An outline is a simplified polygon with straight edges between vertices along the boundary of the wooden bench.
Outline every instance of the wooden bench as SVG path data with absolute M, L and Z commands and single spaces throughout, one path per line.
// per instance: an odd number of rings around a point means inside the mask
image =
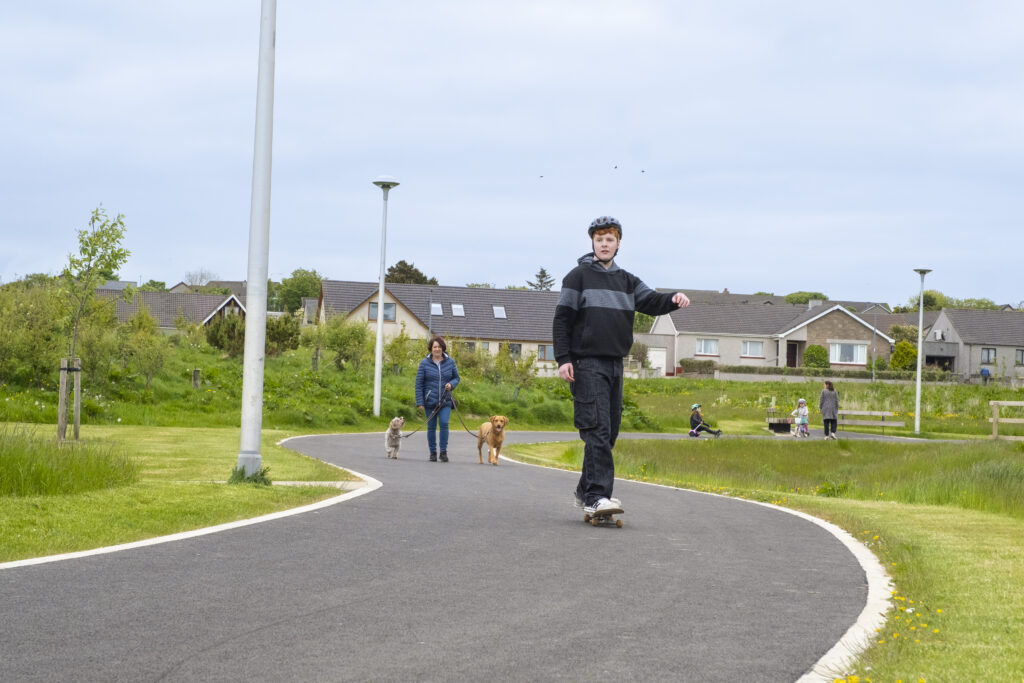
M 794 418 L 788 415 L 782 416 L 777 416 L 775 407 L 770 407 L 766 409 L 767 416 L 766 421 L 768 425 L 768 429 L 774 433 L 784 433 L 788 434 L 790 431 L 790 425 L 794 423 Z
M 883 434 L 885 426 L 894 427 L 905 427 L 905 422 L 901 420 L 887 420 L 886 418 L 894 417 L 894 413 L 889 411 L 868 411 L 846 410 L 839 410 L 837 425 L 842 426 L 879 426 L 883 428 Z M 850 419 L 845 416 L 872 417 L 881 419 Z

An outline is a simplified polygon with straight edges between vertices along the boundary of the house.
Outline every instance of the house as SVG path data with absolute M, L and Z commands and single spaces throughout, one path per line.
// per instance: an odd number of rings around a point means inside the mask
M 656 319 L 649 334 L 638 334 L 637 340 L 648 345 L 651 364 L 663 368 L 667 375 L 683 358 L 714 360 L 718 365 L 746 365 L 780 367 L 797 367 L 803 365 L 804 354 L 808 345 L 820 345 L 829 351 L 830 362 L 833 367 L 866 368 L 870 357 L 890 358 L 894 340 L 862 317 L 871 316 L 852 312 L 845 302 L 810 301 L 808 305 L 741 303 L 695 303 Z M 872 304 L 865 309 L 871 311 L 876 305 Z
M 720 292 L 716 290 L 692 290 L 684 288 L 671 289 L 667 288 L 656 288 L 660 292 L 674 293 L 678 291 L 686 293 L 692 304 L 747 304 L 789 306 L 784 296 L 768 294 L 750 294 L 730 293 L 727 288 Z M 856 313 L 863 314 L 873 312 L 881 314 L 887 314 L 891 312 L 888 304 L 876 302 L 834 300 L 812 300 L 807 306 L 828 305 L 841 305 Z
M 118 290 L 96 290 L 97 297 L 103 299 L 114 299 L 119 323 L 126 323 L 137 314 L 140 308 L 146 308 L 155 319 L 161 331 L 167 333 L 176 333 L 175 322 L 181 314 L 187 322 L 202 325 L 207 324 L 216 317 L 227 315 L 245 315 L 245 305 L 235 295 L 216 295 L 164 292 L 135 292 L 131 299 L 126 301 Z
M 411 337 L 425 340 L 435 334 L 458 340 L 472 350 L 482 349 L 496 356 L 500 345 L 507 344 L 511 355 L 517 357 L 536 353 L 539 374 L 552 374 L 556 371 L 552 340 L 552 322 L 559 295 L 558 291 L 512 290 L 394 283 L 386 283 L 383 307 L 384 339 L 388 340 L 404 331 Z M 348 319 L 362 321 L 376 329 L 379 283 L 323 280 L 315 318 L 322 322 L 336 315 L 345 315 Z
M 130 281 L 107 280 L 102 284 L 97 287 L 97 291 L 106 290 L 110 290 L 120 292 L 122 292 L 130 287 L 135 287 L 137 283 Z
M 932 324 L 925 340 L 923 353 L 925 363 L 937 365 L 949 370 L 966 380 L 979 377 L 983 368 L 987 369 L 992 377 L 1024 378 L 1024 312 L 1011 310 L 943 309 Z

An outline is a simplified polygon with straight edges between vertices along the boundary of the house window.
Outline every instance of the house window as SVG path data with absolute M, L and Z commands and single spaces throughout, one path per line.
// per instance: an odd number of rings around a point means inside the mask
M 521 358 L 522 344 L 518 343 L 508 343 L 507 345 L 510 358 L 515 359 Z
M 763 342 L 759 341 L 743 341 L 742 344 L 741 355 L 744 357 L 755 357 L 762 358 L 764 357 L 763 346 Z
M 555 360 L 554 354 L 553 345 L 541 344 L 538 347 L 538 360 L 542 360 L 551 361 Z
M 506 314 L 505 307 L 500 305 L 492 306 L 494 318 L 506 319 Z
M 867 349 L 867 344 L 843 343 L 830 343 L 830 363 L 841 364 L 857 364 L 866 365 Z
M 463 304 L 457 304 L 453 303 L 451 306 L 452 311 L 452 315 L 456 317 L 465 317 L 464 306 Z
M 696 355 L 718 355 L 718 339 L 697 339 L 696 346 Z
M 384 303 L 384 321 L 395 321 L 396 315 L 396 303 Z M 377 318 L 378 302 L 371 302 L 369 305 L 368 320 L 376 320 Z
M 443 314 L 442 303 L 437 303 L 431 302 L 431 316 L 442 316 Z
M 1024 364 L 1024 349 L 1016 349 L 1016 353 L 1015 364 L 1019 366 Z
M 479 343 L 482 351 L 489 351 L 489 342 L 487 341 L 483 341 Z
M 996 360 L 996 348 L 991 348 L 983 347 L 981 350 L 981 364 L 994 364 Z
M 470 353 L 475 352 L 475 341 L 464 341 L 463 346 L 464 350 Z

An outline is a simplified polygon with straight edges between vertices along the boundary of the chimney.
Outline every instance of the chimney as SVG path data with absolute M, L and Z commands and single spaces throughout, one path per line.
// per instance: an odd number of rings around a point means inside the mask
M 729 294 L 729 291 L 727 287 L 725 288 L 724 288 L 722 293 L 725 294 Z

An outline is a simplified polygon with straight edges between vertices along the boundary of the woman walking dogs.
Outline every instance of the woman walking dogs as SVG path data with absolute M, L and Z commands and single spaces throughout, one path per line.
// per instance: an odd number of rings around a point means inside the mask
M 446 343 L 442 337 L 434 336 L 428 344 L 429 353 L 421 362 L 418 369 L 415 387 L 417 407 L 428 414 L 427 435 L 430 462 L 438 461 L 438 454 L 435 431 L 440 422 L 440 462 L 448 462 L 447 449 L 449 434 L 449 419 L 453 404 L 451 393 L 458 384 L 460 379 L 455 362 L 446 352 Z
M 564 277 L 553 320 L 554 353 L 560 377 L 570 383 L 574 401 L 574 423 L 585 445 L 581 476 L 575 492 L 575 503 L 589 515 L 621 510 L 621 502 L 613 498 L 614 467 L 612 451 L 618 435 L 622 412 L 623 360 L 632 345 L 634 311 L 657 316 L 690 304 L 685 293 L 657 293 L 633 275 L 614 264 L 622 236 L 622 225 L 612 217 L 604 216 L 592 221 L 588 230 L 593 250 L 578 260 L 578 265 Z

